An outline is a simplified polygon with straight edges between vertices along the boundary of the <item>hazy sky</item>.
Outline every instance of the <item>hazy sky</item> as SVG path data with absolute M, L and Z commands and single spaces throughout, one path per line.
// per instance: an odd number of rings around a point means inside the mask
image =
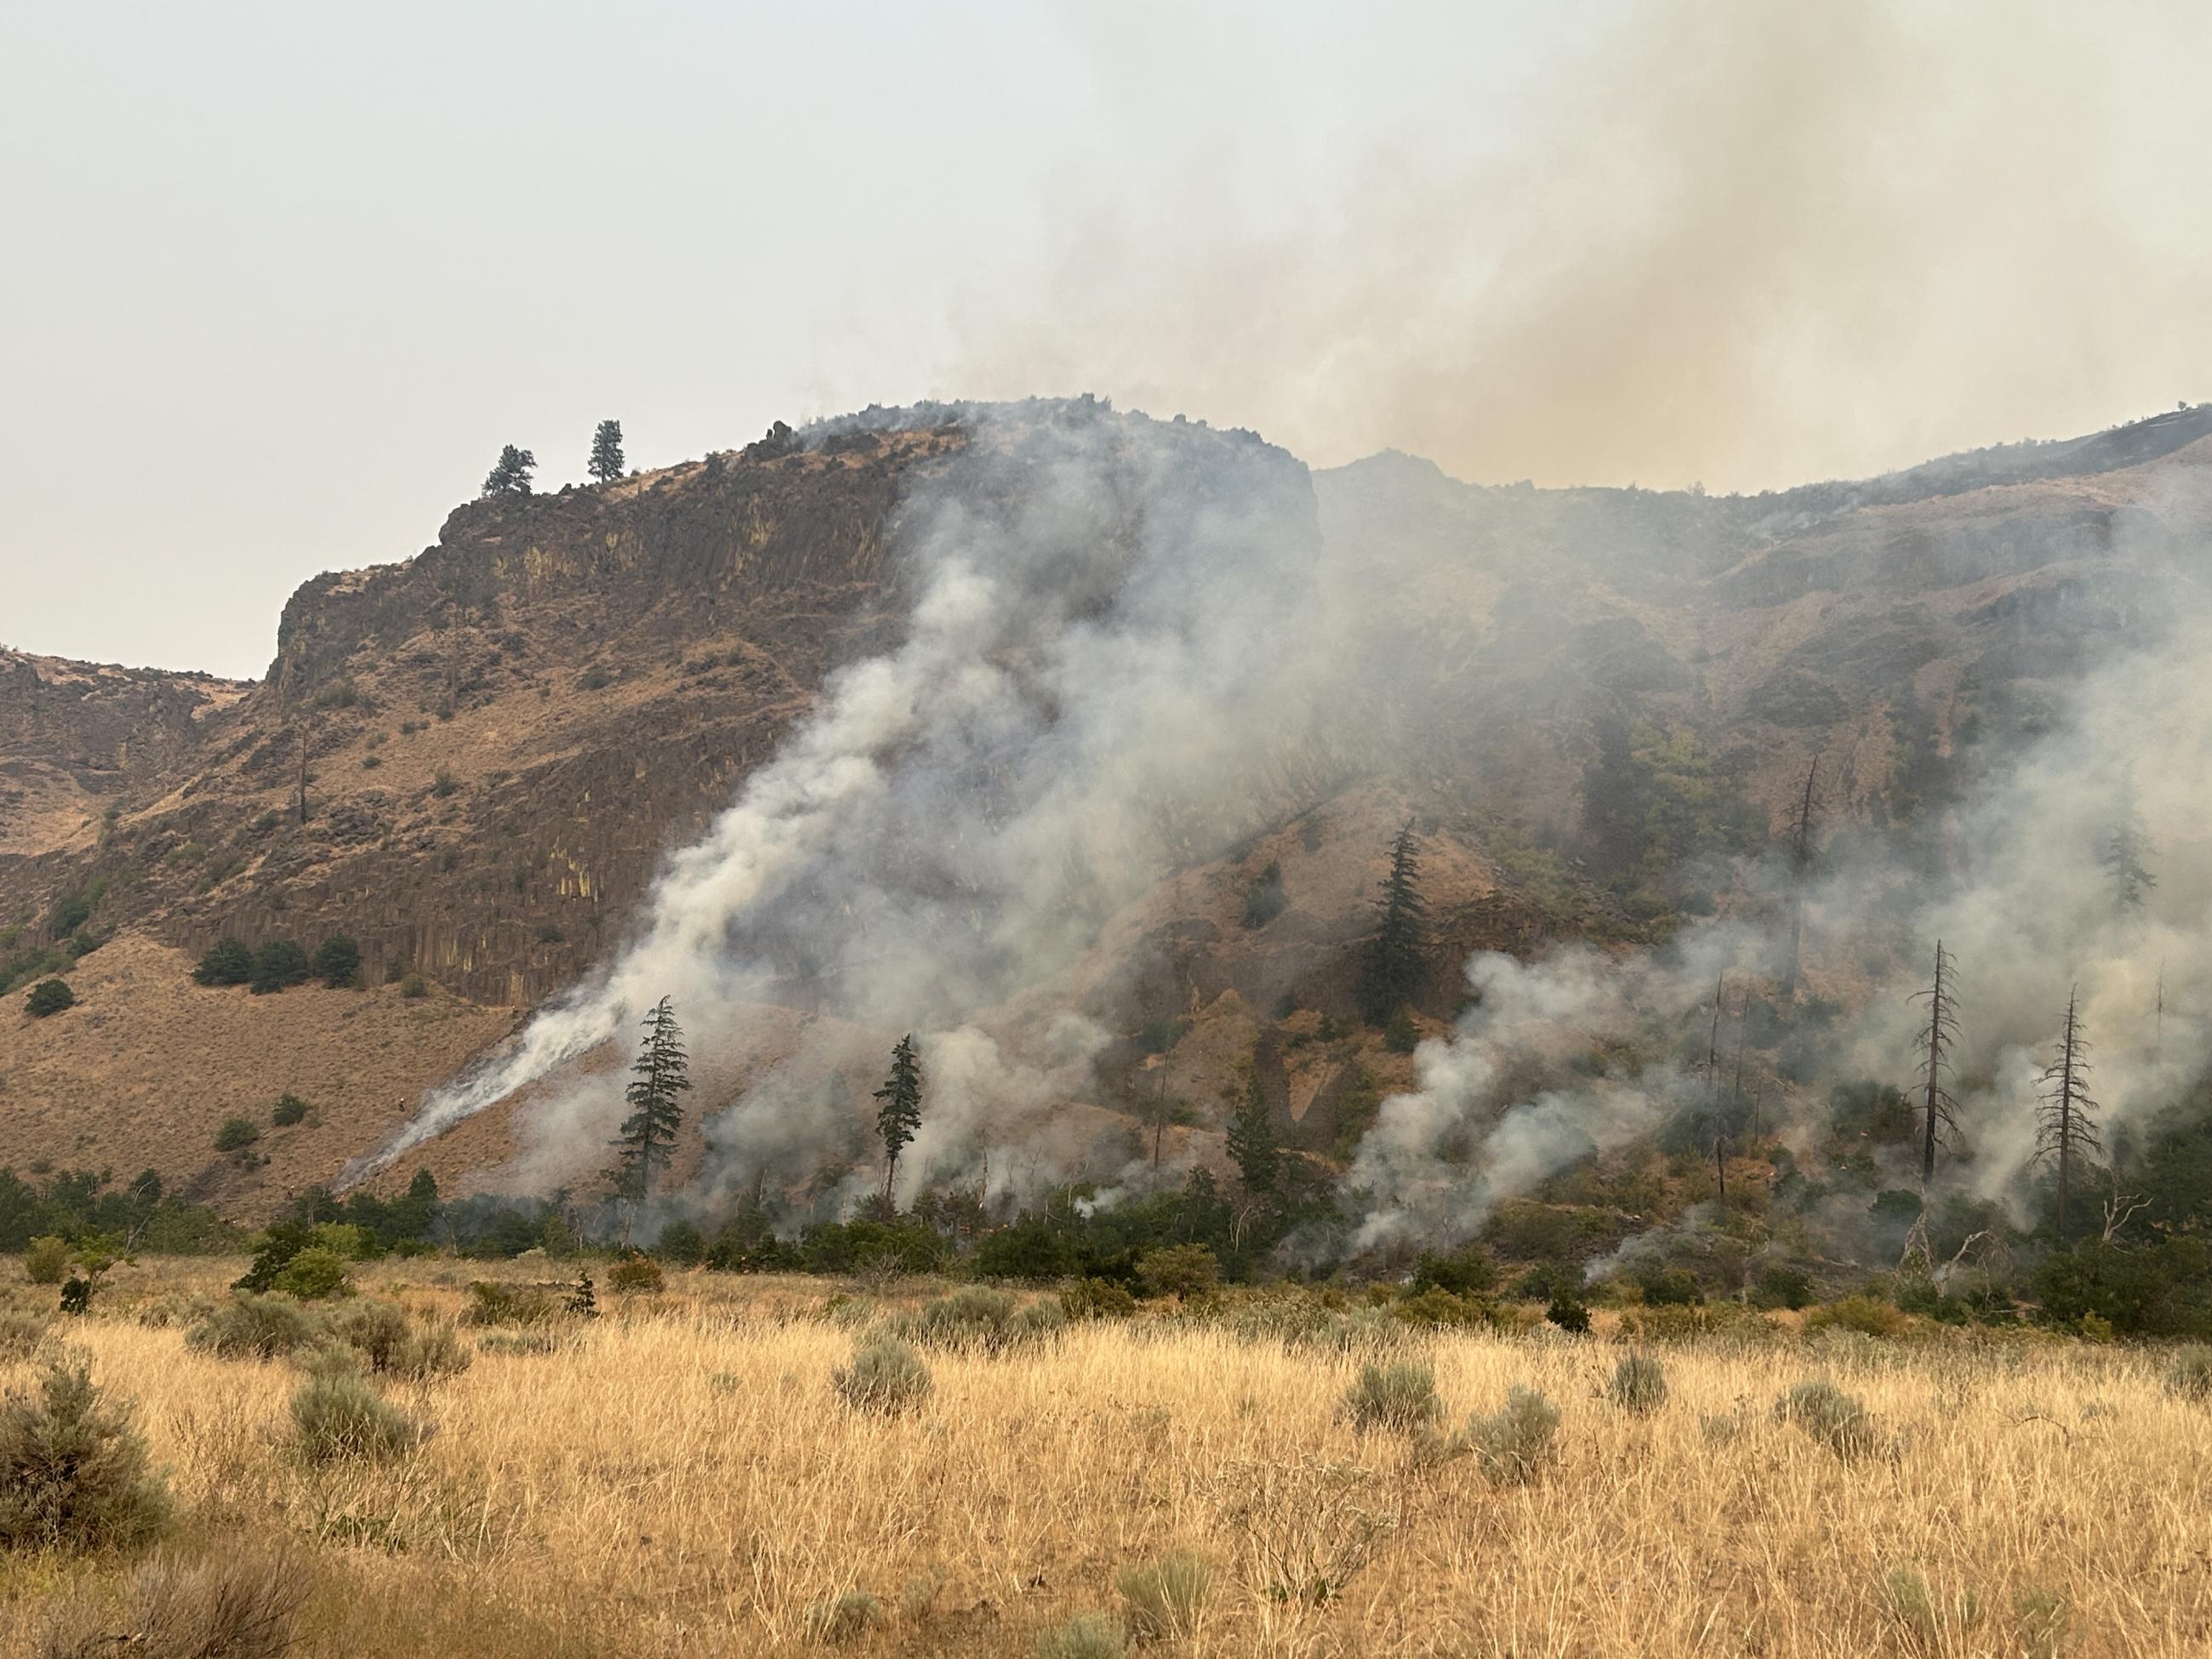
M 1395 445 L 1472 478 L 1751 488 L 1878 471 L 1952 447 L 2084 430 L 2212 394 L 2212 112 L 2204 7 L 1919 3 L 1035 5 L 162 4 L 0 8 L 0 186 L 7 211 L 0 270 L 0 643 L 67 655 L 252 675 L 267 665 L 282 600 L 306 576 L 416 552 L 509 441 L 537 451 L 542 488 L 579 477 L 595 420 L 622 418 L 634 464 L 652 465 L 749 441 L 769 422 L 921 398 L 1097 391 L 1123 405 L 1255 428 L 1322 465 Z

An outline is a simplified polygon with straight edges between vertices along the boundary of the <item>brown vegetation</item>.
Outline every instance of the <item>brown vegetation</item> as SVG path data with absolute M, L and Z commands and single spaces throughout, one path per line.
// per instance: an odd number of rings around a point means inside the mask
M 2014 1334 L 1891 1343 L 1778 1321 L 1665 1348 L 1666 1400 L 1639 1415 L 1604 1398 L 1622 1346 L 1552 1333 L 1401 1332 L 1388 1350 L 1282 1341 L 1179 1304 L 1153 1304 L 1133 1320 L 1084 1320 L 1019 1346 L 933 1348 L 930 1391 L 904 1412 L 854 1412 L 832 1381 L 876 1330 L 928 1299 L 929 1285 L 856 1302 L 818 1280 L 684 1276 L 594 1322 L 555 1321 L 541 1342 L 491 1345 L 464 1374 L 390 1394 L 432 1437 L 381 1460 L 304 1461 L 289 1446 L 296 1365 L 217 1358 L 134 1317 L 131 1295 L 217 1290 L 237 1264 L 171 1264 L 65 1334 L 102 1385 L 131 1402 L 179 1510 L 169 1548 L 179 1565 L 291 1549 L 303 1596 L 295 1653 L 362 1659 L 410 1656 L 805 1654 L 832 1633 L 859 1655 L 1098 1653 L 1157 1630 L 1189 1655 L 1407 1653 L 1834 1656 L 2051 1653 L 2184 1656 L 2212 1642 L 2212 1514 L 2201 1501 L 2212 1467 L 2203 1404 L 2165 1387 L 2166 1356 Z M 1414 1437 L 1361 1433 L 1340 1407 L 1363 1365 L 1382 1353 L 1427 1365 L 1449 1419 L 1506 1418 L 1516 1387 L 1540 1391 L 1560 1412 L 1548 1454 L 1502 1480 L 1480 1455 L 1437 1459 Z M 0 1556 L 0 1656 L 27 1659 L 52 1623 L 89 1609 L 121 1631 L 135 1569 L 125 1557 Z M 483 1265 L 428 1261 L 363 1269 L 367 1288 L 450 1319 Z M 1804 1424 L 1824 1378 L 1880 1425 L 1882 1455 L 1844 1455 Z

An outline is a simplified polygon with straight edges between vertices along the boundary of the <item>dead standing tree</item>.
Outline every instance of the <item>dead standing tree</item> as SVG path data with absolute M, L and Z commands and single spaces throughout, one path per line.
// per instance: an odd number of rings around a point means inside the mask
M 1800 963 L 1804 894 L 1813 863 L 1815 817 L 1820 802 L 1817 785 L 1819 761 L 1816 756 L 1808 767 L 1799 809 L 1793 825 L 1790 847 L 1791 872 L 1790 921 L 1787 957 L 1783 967 L 1779 992 L 1784 1003 L 1794 999 Z
M 1724 1206 L 1726 1201 L 1727 1117 L 1720 1102 L 1718 1079 L 1718 1031 L 1725 1001 L 1725 973 L 1717 980 L 1716 996 L 1705 1065 L 1708 1083 L 1707 1105 L 1713 1137 L 1713 1152 L 1716 1166 L 1718 1200 Z
M 2042 1075 L 2043 1093 L 2037 1109 L 2036 1163 L 2048 1158 L 2056 1161 L 2058 1176 L 2057 1218 L 2061 1238 L 2065 1235 L 2073 1166 L 2084 1153 L 2103 1152 L 2094 1115 L 2099 1107 L 2087 1092 L 2089 1046 L 2078 1016 L 2078 987 L 2070 994 L 2057 1051 Z
M 1956 1135 L 1955 1103 L 1944 1082 L 1950 1073 L 1949 1051 L 1958 1035 L 1954 1012 L 1955 964 L 1939 939 L 1936 943 L 1931 987 L 1914 994 L 1913 1000 L 1925 1000 L 1929 1015 L 1919 1065 L 1919 1091 L 1923 1097 L 1921 1186 L 1924 1210 L 1939 1145 L 1954 1146 Z

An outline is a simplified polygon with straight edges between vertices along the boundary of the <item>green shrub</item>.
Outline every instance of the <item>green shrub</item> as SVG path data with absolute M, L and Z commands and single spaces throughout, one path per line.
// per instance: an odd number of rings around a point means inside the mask
M 1390 1017 L 1384 1029 L 1384 1046 L 1387 1051 L 1395 1054 L 1413 1054 L 1419 1045 L 1419 1033 L 1409 1013 L 1402 1006 Z
M 337 1251 L 320 1246 L 312 1246 L 298 1252 L 276 1277 L 272 1289 L 303 1301 L 324 1300 L 349 1291 L 347 1259 Z
M 73 933 L 91 916 L 98 896 L 88 890 L 80 890 L 61 896 L 49 914 L 46 924 L 49 932 L 58 936 Z
M 2188 1345 L 2178 1349 L 2164 1379 L 2166 1390 L 2181 1398 L 2201 1402 L 2212 1399 L 2212 1348 L 2203 1345 Z
M 382 1397 L 371 1384 L 356 1375 L 326 1374 L 313 1377 L 295 1394 L 290 1405 L 296 1447 L 306 1462 L 319 1463 L 352 1459 L 382 1460 L 400 1455 L 414 1448 L 424 1436 L 415 1422 Z
M 1775 1414 L 1778 1421 L 1792 1424 L 1846 1459 L 1878 1450 L 1882 1438 L 1878 1423 L 1865 1409 L 1862 1402 L 1826 1379 L 1814 1379 L 1795 1385 L 1776 1403 Z
M 402 981 L 400 994 L 403 998 L 409 1000 L 421 1000 L 428 994 L 427 985 L 420 975 L 409 975 Z
M 1210 1570 L 1203 1560 L 1187 1553 L 1171 1553 L 1145 1565 L 1124 1569 L 1116 1575 L 1116 1587 L 1124 1600 L 1129 1629 L 1141 1641 L 1176 1641 L 1194 1636 L 1210 1582 Z
M 972 1285 L 935 1298 L 896 1322 L 895 1334 L 910 1342 L 950 1351 L 998 1355 L 1059 1334 L 1066 1318 L 1057 1301 L 1020 1304 L 1010 1292 Z
M 59 1285 L 65 1275 L 70 1258 L 70 1250 L 66 1242 L 58 1237 L 48 1235 L 33 1238 L 25 1250 L 25 1268 L 30 1284 L 44 1285 Z
M 33 1393 L 11 1395 L 0 1407 L 0 1548 L 93 1550 L 127 1547 L 150 1538 L 166 1525 L 172 1511 L 166 1484 L 150 1467 L 146 1448 L 131 1425 L 127 1409 L 106 1407 L 84 1364 L 55 1362 L 44 1370 Z
M 331 1333 L 353 1349 L 373 1372 L 391 1371 L 413 1335 L 413 1328 L 405 1310 L 394 1303 L 364 1297 L 333 1312 L 328 1322 Z
M 1283 912 L 1288 902 L 1279 863 L 1272 860 L 1247 893 L 1242 918 L 1243 925 L 1247 930 L 1257 930 L 1264 927 Z
M 609 1288 L 621 1294 L 659 1294 L 665 1287 L 665 1277 L 660 1264 L 647 1255 L 632 1255 L 615 1263 L 607 1272 L 607 1282 Z
M 1523 1484 L 1534 1480 L 1556 1453 L 1555 1439 L 1559 1419 L 1559 1411 L 1539 1392 L 1517 1384 L 1510 1389 L 1504 1407 L 1492 1415 L 1471 1414 L 1465 1433 L 1467 1441 L 1486 1476 L 1496 1485 Z
M 489 1281 L 474 1281 L 468 1286 L 472 1301 L 461 1316 L 464 1323 L 473 1325 L 508 1325 L 528 1326 L 549 1322 L 557 1316 L 558 1308 L 550 1295 L 534 1287 L 509 1285 Z
M 1135 1266 L 1139 1283 L 1147 1296 L 1157 1297 L 1172 1295 L 1183 1299 L 1203 1294 L 1215 1288 L 1219 1278 L 1219 1265 L 1212 1250 L 1202 1244 L 1191 1243 L 1162 1248 L 1145 1252 L 1138 1257 Z
M 271 1112 L 271 1124 L 280 1127 L 295 1126 L 304 1121 L 310 1109 L 307 1103 L 293 1094 L 286 1093 L 280 1097 Z
M 1424 1253 L 1416 1258 L 1411 1285 L 1416 1293 L 1436 1289 L 1462 1297 L 1486 1296 L 1497 1286 L 1497 1269 L 1489 1252 L 1480 1244 L 1466 1246 L 1448 1254 Z
M 1131 1316 L 1136 1310 L 1136 1298 L 1126 1287 L 1107 1279 L 1089 1277 L 1061 1288 L 1060 1300 L 1062 1311 L 1071 1320 L 1099 1319 L 1121 1319 Z
M 57 978 L 50 978 L 36 983 L 27 994 L 25 1005 L 27 1012 L 31 1017 L 43 1018 L 64 1011 L 75 1006 L 76 999 L 66 981 Z
M 1607 1389 L 1607 1399 L 1621 1408 L 1638 1416 L 1657 1411 L 1668 1399 L 1668 1389 L 1662 1363 L 1653 1357 L 1634 1354 L 1623 1356 L 1618 1362 Z
M 260 1131 L 252 1120 L 242 1116 L 233 1116 L 224 1121 L 216 1132 L 214 1141 L 215 1149 L 220 1152 L 231 1152 L 243 1150 L 258 1141 Z
M 1765 1309 L 1802 1310 L 1813 1299 L 1814 1287 L 1810 1276 L 1800 1270 L 1782 1265 L 1762 1269 L 1753 1288 L 1752 1299 L 1754 1305 Z
M 1695 1305 L 1704 1299 L 1697 1276 L 1686 1267 L 1653 1267 L 1638 1273 L 1637 1281 L 1644 1305 L 1654 1307 Z
M 323 1326 L 312 1314 L 288 1298 L 242 1293 L 222 1304 L 187 1334 L 187 1346 L 224 1358 L 276 1358 L 311 1345 L 323 1334 Z
M 1639 1342 L 1717 1342 L 1747 1346 L 1772 1343 L 1784 1333 L 1767 1317 L 1729 1300 L 1688 1306 L 1633 1307 L 1622 1310 L 1619 1328 L 1620 1340 Z
M 311 973 L 331 988 L 353 988 L 361 983 L 361 954 L 356 942 L 349 935 L 336 933 L 325 939 L 316 951 L 311 964 Z
M 236 986 L 248 983 L 252 975 L 253 957 L 246 946 L 234 938 L 225 937 L 210 948 L 201 959 L 191 977 L 203 986 Z
M 1127 1638 L 1121 1625 L 1111 1617 L 1095 1613 L 1079 1615 L 1040 1638 L 1036 1649 L 1037 1659 L 1123 1659 L 1127 1650 Z
M 884 1623 L 889 1616 L 879 1597 L 866 1590 L 849 1590 L 811 1604 L 805 1610 L 805 1622 L 811 1638 L 820 1644 L 840 1644 L 857 1639 Z
M 295 941 L 271 940 L 255 952 L 248 981 L 249 989 L 257 995 L 275 993 L 304 983 L 311 975 L 311 964 L 306 951 Z
M 1365 1363 L 1344 1398 L 1343 1409 L 1361 1432 L 1378 1428 L 1406 1434 L 1435 1421 L 1443 1412 L 1430 1366 L 1417 1362 L 1402 1361 L 1388 1364 Z
M 1808 1331 L 1839 1328 L 1855 1331 L 1869 1336 L 1884 1338 L 1898 1335 L 1909 1328 L 1909 1318 L 1899 1310 L 1888 1304 L 1862 1295 L 1851 1295 L 1814 1310 L 1804 1322 Z
M 190 1328 L 205 1320 L 215 1312 L 218 1304 L 211 1298 L 199 1292 L 183 1293 L 168 1292 L 139 1306 L 133 1316 L 139 1325 L 150 1328 Z
M 857 1347 L 850 1364 L 833 1371 L 833 1386 L 848 1404 L 855 1409 L 890 1415 L 917 1408 L 926 1401 L 933 1386 L 927 1367 L 909 1345 L 891 1336 L 878 1335 Z
M 681 1267 L 696 1267 L 706 1259 L 708 1246 L 702 1232 L 696 1224 L 687 1220 L 678 1220 L 664 1228 L 654 1247 L 654 1254 L 661 1260 Z
M 1544 1316 L 1547 1321 L 1562 1330 L 1572 1334 L 1585 1334 L 1590 1329 L 1590 1319 L 1588 1307 L 1579 1300 L 1554 1297 L 1547 1306 Z

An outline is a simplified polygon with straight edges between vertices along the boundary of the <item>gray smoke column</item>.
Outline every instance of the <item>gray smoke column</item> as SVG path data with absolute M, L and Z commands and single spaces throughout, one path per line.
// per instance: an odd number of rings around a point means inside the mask
M 1265 806 L 1267 757 L 1301 730 L 1318 538 L 1310 483 L 1301 463 L 1255 437 L 1112 413 L 1088 401 L 966 410 L 968 447 L 902 503 L 894 541 L 896 580 L 911 602 L 903 640 L 830 676 L 816 710 L 698 842 L 673 854 L 655 884 L 634 939 L 599 975 L 536 1017 L 506 1053 L 426 1099 L 415 1116 L 346 1178 L 368 1173 L 617 1035 L 663 994 L 672 996 L 698 1053 L 777 1003 L 864 1027 L 953 1034 L 1064 963 L 1091 942 L 1103 919 L 1181 860 L 1207 853 Z M 965 1124 L 975 1102 L 1068 1087 L 1097 1039 L 1060 1025 L 1036 1030 L 1036 1057 L 992 1066 L 981 1032 L 948 1046 L 944 1081 L 975 1099 L 940 1099 L 945 1125 Z M 779 1141 L 819 1149 L 852 1115 L 850 1100 L 776 1125 Z M 946 1156 L 939 1127 L 915 1151 L 915 1178 Z M 544 1106 L 549 1124 L 579 1117 L 574 1100 Z M 592 1098 L 611 1097 L 619 1079 L 576 1085 Z

